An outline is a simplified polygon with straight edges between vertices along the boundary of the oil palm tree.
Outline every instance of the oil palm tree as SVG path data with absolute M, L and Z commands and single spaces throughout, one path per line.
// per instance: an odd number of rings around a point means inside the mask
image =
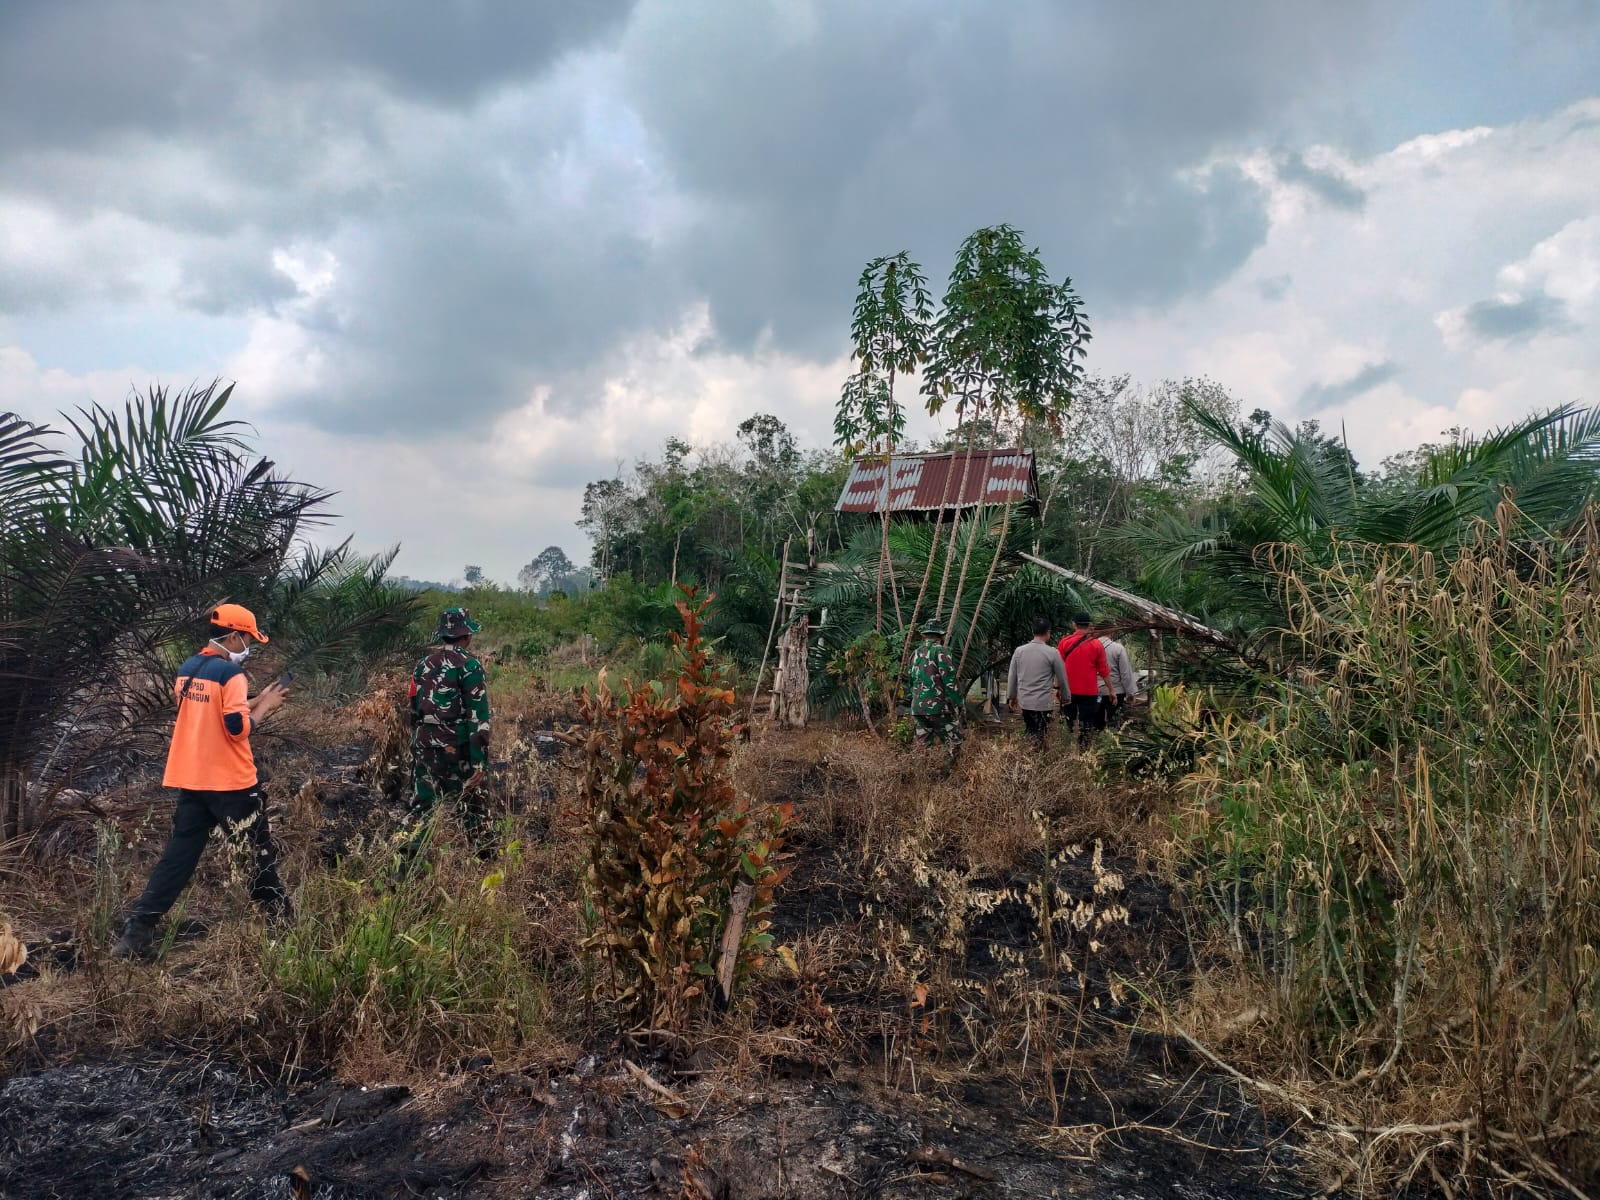
M 417 592 L 388 581 L 387 574 L 398 554 L 399 546 L 371 556 L 356 553 L 349 539 L 330 548 L 303 544 L 297 557 L 285 562 L 263 604 L 263 620 L 281 651 L 283 664 L 304 671 L 311 670 L 347 689 L 359 688 L 375 666 L 392 661 L 416 648 L 412 625 L 422 601 Z
M 168 674 L 210 607 L 226 598 L 259 604 L 269 596 L 300 529 L 322 515 L 329 493 L 281 477 L 270 462 L 250 455 L 243 424 L 223 416 L 232 389 L 213 384 L 174 394 L 159 387 L 131 398 L 119 412 L 96 406 L 67 419 L 68 433 L 0 413 L 0 842 L 32 831 L 44 820 L 56 795 L 100 752 L 170 705 Z
M 1241 474 L 1240 486 L 1214 510 L 1195 521 L 1172 518 L 1120 535 L 1144 554 L 1156 590 L 1223 628 L 1253 627 L 1258 633 L 1281 625 L 1282 607 L 1274 591 L 1273 552 L 1286 550 L 1314 562 L 1326 562 L 1345 545 L 1408 544 L 1450 554 L 1470 536 L 1476 522 L 1509 519 L 1513 536 L 1542 538 L 1569 528 L 1594 498 L 1600 478 L 1600 411 L 1566 406 L 1538 413 L 1481 437 L 1463 433 L 1443 445 L 1424 449 L 1415 479 L 1387 487 L 1361 481 L 1345 456 L 1326 455 L 1315 440 L 1278 423 L 1261 428 L 1238 424 L 1192 400 L 1185 401 L 1188 414 L 1213 443 L 1232 454 Z

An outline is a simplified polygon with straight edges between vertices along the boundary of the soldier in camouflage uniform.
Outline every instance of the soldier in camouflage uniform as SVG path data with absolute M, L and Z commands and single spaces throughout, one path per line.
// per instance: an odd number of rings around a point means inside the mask
M 482 628 L 463 607 L 446 610 L 439 619 L 436 640 L 442 643 L 415 667 L 410 688 L 414 801 L 410 819 L 420 827 L 412 842 L 420 841 L 425 822 L 442 798 L 455 802 L 468 834 L 481 846 L 488 836 L 488 816 L 481 788 L 487 771 L 490 715 L 483 665 L 468 652 L 472 635 Z
M 942 622 L 928 621 L 921 629 L 924 639 L 914 653 L 909 666 L 911 710 L 915 726 L 915 743 L 923 746 L 936 742 L 946 744 L 953 756 L 962 742 L 961 716 L 962 698 L 956 679 L 956 666 L 942 641 L 945 631 Z

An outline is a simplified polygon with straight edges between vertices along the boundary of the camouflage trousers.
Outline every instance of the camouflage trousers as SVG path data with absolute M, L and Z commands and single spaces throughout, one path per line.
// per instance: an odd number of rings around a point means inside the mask
M 467 783 L 477 769 L 468 759 L 464 749 L 454 745 L 442 745 L 414 740 L 412 759 L 413 802 L 406 823 L 413 829 L 405 847 L 407 856 L 415 853 L 426 839 L 432 819 L 442 801 L 450 802 L 456 810 L 463 827 L 474 844 L 482 849 L 492 833 L 486 798 L 481 788 L 468 788 Z
M 953 717 L 920 716 L 914 716 L 914 740 L 919 747 L 937 743 L 948 745 L 952 753 L 961 746 L 963 735 L 959 721 Z

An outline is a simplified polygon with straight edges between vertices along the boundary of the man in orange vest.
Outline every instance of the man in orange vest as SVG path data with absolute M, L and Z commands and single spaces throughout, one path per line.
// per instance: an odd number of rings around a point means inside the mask
M 178 707 L 162 784 L 178 790 L 173 831 L 140 899 L 134 905 L 112 955 L 121 958 L 151 958 L 156 925 L 191 880 L 212 829 L 220 825 L 228 836 L 247 839 L 254 852 L 252 898 L 274 919 L 288 915 L 287 897 L 279 875 L 250 742 L 252 729 L 282 704 L 288 691 L 276 681 L 250 699 L 243 665 L 254 643 L 267 643 L 251 611 L 237 604 L 223 604 L 210 613 L 210 641 L 180 668 L 174 687 Z

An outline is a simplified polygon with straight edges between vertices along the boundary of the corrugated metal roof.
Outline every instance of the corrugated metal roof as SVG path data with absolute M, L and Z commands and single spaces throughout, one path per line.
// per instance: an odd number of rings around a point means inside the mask
M 894 454 L 889 464 L 888 508 L 890 513 L 936 513 L 941 507 L 947 510 L 1020 501 L 1037 502 L 1038 489 L 1033 452 L 1027 449 L 974 450 L 969 457 L 966 452 L 934 454 Z M 860 455 L 854 460 L 835 510 L 842 513 L 879 513 L 883 512 L 885 465 L 881 456 Z

